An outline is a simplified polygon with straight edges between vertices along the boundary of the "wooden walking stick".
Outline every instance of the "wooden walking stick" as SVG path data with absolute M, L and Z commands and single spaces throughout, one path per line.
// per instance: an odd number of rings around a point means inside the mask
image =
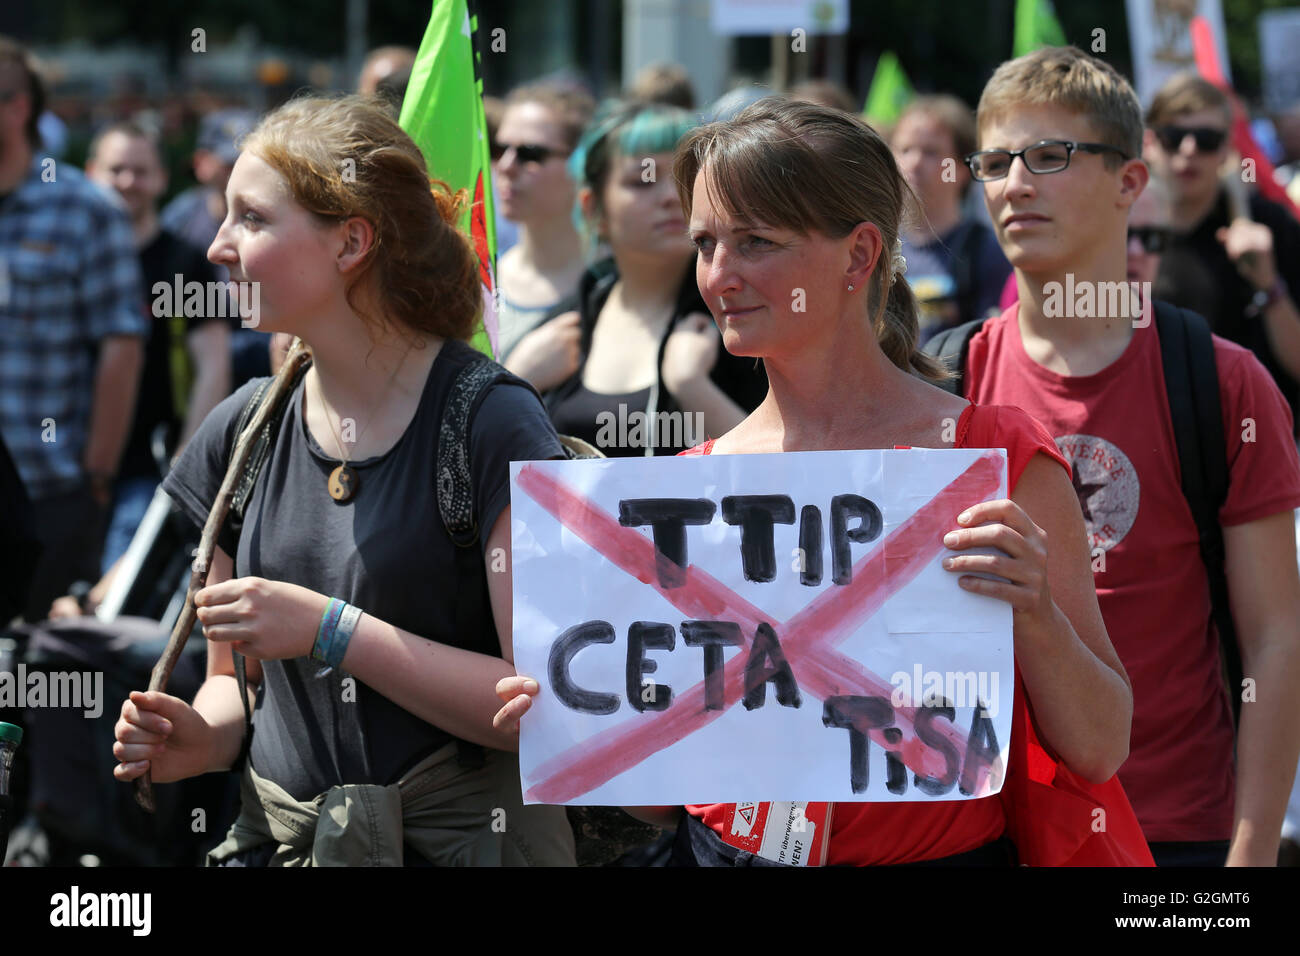
M 193 564 L 184 607 L 174 627 L 164 651 L 152 672 L 148 691 L 164 690 L 196 620 L 195 594 L 205 586 L 216 545 L 216 540 L 229 512 L 236 490 L 260 431 L 289 393 L 301 365 L 310 359 L 310 350 L 296 338 L 267 394 L 245 429 L 237 438 L 235 449 L 224 478 L 205 524 Z M 138 804 L 150 813 L 155 809 L 150 771 L 135 779 L 135 797 Z

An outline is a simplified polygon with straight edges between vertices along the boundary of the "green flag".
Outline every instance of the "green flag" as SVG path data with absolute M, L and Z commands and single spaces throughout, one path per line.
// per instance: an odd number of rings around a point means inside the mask
M 470 16 L 474 0 L 433 0 L 430 19 L 414 64 L 400 114 L 400 125 L 421 149 L 431 176 L 445 181 L 455 190 L 468 189 L 472 204 L 463 216 L 459 227 L 472 238 L 487 304 L 495 291 L 496 241 L 490 170 L 490 147 L 483 107 L 479 56 L 474 42 L 478 24 L 477 15 Z M 491 357 L 491 340 L 496 334 L 495 309 L 486 307 L 483 324 L 470 343 Z
M 1045 46 L 1065 46 L 1067 42 L 1062 28 L 1055 14 L 1051 0 L 1017 0 L 1014 29 L 1013 57 L 1019 57 Z
M 894 52 L 887 50 L 879 58 L 873 79 L 863 111 L 863 118 L 873 126 L 888 126 L 897 121 L 903 109 L 914 96 L 914 89 Z

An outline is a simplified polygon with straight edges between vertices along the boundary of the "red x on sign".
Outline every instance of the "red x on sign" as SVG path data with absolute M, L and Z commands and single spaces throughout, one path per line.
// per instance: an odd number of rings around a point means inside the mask
M 891 697 L 892 684 L 834 649 L 874 614 L 943 550 L 942 537 L 955 527 L 955 515 L 999 491 L 1003 460 L 993 451 L 986 452 L 895 529 L 854 565 L 851 582 L 824 592 L 780 627 L 786 659 L 797 671 L 800 686 L 822 700 L 839 695 Z M 518 486 L 559 522 L 618 567 L 654 589 L 686 616 L 737 621 L 746 640 L 772 618 L 695 565 L 689 566 L 679 587 L 663 588 L 656 572 L 656 547 L 644 534 L 621 524 L 590 501 L 533 465 L 523 465 L 517 476 Z M 744 695 L 745 654 L 736 654 L 726 664 L 724 672 L 724 710 L 707 709 L 704 680 L 676 696 L 670 709 L 644 714 L 595 735 L 548 760 L 537 769 L 541 778 L 525 795 L 534 802 L 559 803 L 574 800 L 711 722 Z M 938 775 L 944 771 L 944 757 L 917 737 L 914 724 L 917 707 L 895 707 L 895 726 L 902 736 L 889 743 L 882 729 L 869 734 L 881 746 L 897 753 L 905 764 L 919 774 Z M 933 725 L 960 751 L 968 745 L 965 737 L 948 723 Z M 1001 780 L 1003 770 L 997 761 L 989 769 L 989 776 Z

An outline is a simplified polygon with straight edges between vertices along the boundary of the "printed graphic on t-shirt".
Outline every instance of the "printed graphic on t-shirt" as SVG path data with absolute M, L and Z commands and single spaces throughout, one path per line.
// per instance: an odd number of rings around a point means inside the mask
M 1120 542 L 1131 528 L 1137 516 L 1140 500 L 1139 480 L 1130 460 L 1116 445 L 1100 437 L 1080 433 L 1055 438 L 1058 448 L 1071 465 L 1074 486 L 1090 537 L 1090 547 L 1108 550 Z
M 956 302 L 957 288 L 952 276 L 945 272 L 940 271 L 933 273 L 908 277 L 909 284 L 918 303 L 919 321 L 923 328 L 934 326 L 939 327 L 954 324 L 959 318 Z

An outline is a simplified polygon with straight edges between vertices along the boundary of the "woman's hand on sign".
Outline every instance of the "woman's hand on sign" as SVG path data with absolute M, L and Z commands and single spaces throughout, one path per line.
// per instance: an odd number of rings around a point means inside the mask
M 164 693 L 133 691 L 123 703 L 119 719 L 115 725 L 114 756 L 120 761 L 113 771 L 117 781 L 131 781 L 149 771 L 155 783 L 171 782 L 208 772 L 214 744 L 214 731 L 206 720 L 185 701 Z
M 518 733 L 520 717 L 530 708 L 533 698 L 541 688 L 535 679 L 522 676 L 511 676 L 501 679 L 496 686 L 496 692 L 505 705 L 497 712 L 493 719 L 494 729 Z
M 275 660 L 310 656 L 328 598 L 306 588 L 283 582 L 271 581 L 257 577 L 239 577 L 203 588 L 195 596 L 198 620 L 208 641 L 228 642 L 235 652 L 256 660 Z
M 978 503 L 957 517 L 959 528 L 946 534 L 943 542 L 946 547 L 957 552 L 975 548 L 994 548 L 999 554 L 960 554 L 947 556 L 942 563 L 945 569 L 961 575 L 957 581 L 964 589 L 1003 600 L 1012 605 L 1018 623 L 1022 620 L 1048 622 L 1053 620 L 1055 609 L 1048 581 L 1048 553 L 1046 532 L 1034 523 L 1020 506 L 1008 499 Z M 976 576 L 972 572 L 995 575 L 1005 580 L 998 581 Z

